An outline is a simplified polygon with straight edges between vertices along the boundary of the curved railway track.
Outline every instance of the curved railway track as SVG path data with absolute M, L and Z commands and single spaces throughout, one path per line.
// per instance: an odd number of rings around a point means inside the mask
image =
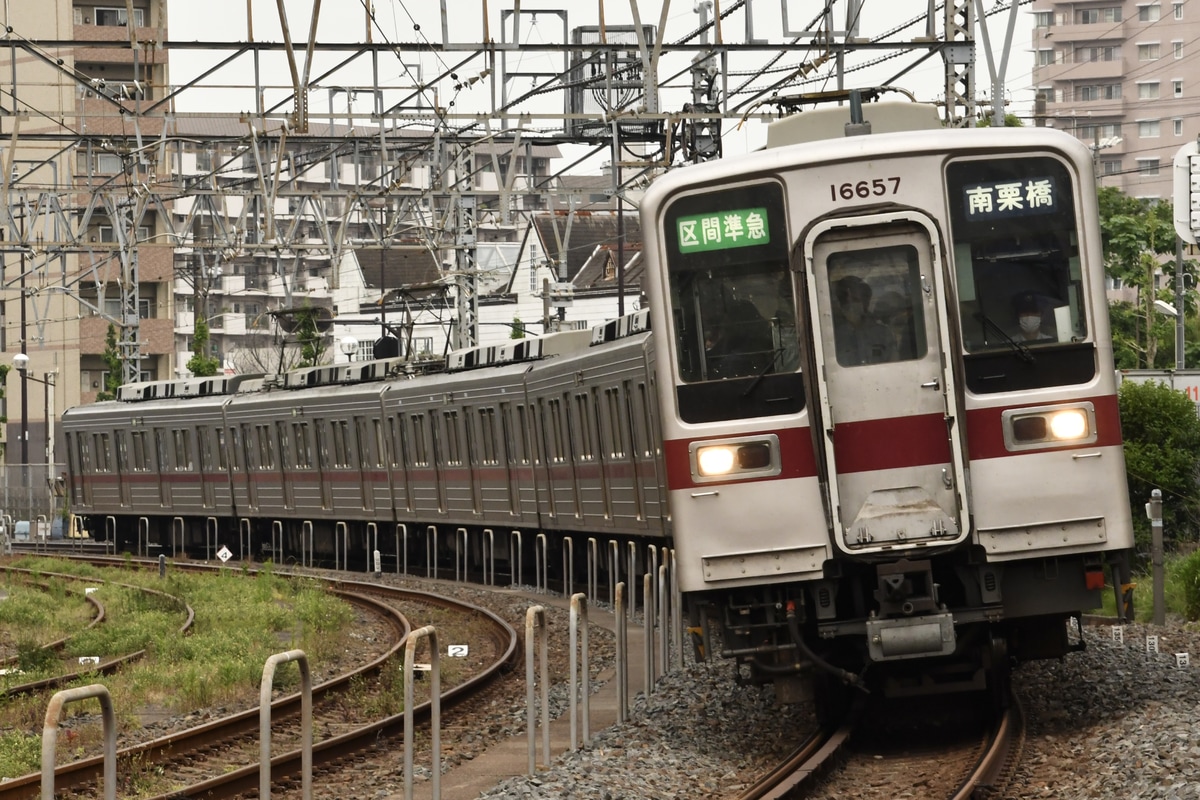
M 45 692 L 62 688 L 89 676 L 112 674 L 145 655 L 144 649 L 105 659 L 88 670 L 80 670 L 67 667 L 68 662 L 64 659 L 64 672 L 45 678 L 17 683 L 12 683 L 0 688 L 0 696 L 12 696 Z M 178 631 L 180 635 L 185 635 L 195 621 L 194 610 L 180 599 L 147 587 L 140 587 L 121 584 L 115 584 L 127 589 L 158 595 L 176 603 L 186 611 L 185 620 Z M 102 579 L 8 567 L 4 567 L 5 572 L 52 577 L 70 581 L 85 581 L 91 583 L 106 583 Z M 96 609 L 96 613 L 87 628 L 95 627 L 104 621 L 106 613 L 100 601 L 89 594 L 84 599 Z M 64 637 L 43 646 L 42 650 L 62 651 L 72 637 Z M 5 659 L 2 663 L 10 663 L 16 659 Z
M 457 684 L 448 688 L 444 682 L 441 704 L 445 710 L 485 689 L 514 662 L 518 652 L 516 631 L 486 609 L 428 593 L 334 579 L 328 582 L 343 597 L 391 620 L 395 636 L 392 648 L 369 664 L 313 687 L 313 769 L 336 767 L 339 762 L 378 745 L 381 740 L 403 735 L 404 713 L 357 721 L 348 718 L 345 701 L 352 691 L 361 703 L 363 687 L 378 686 L 381 671 L 398 660 L 411 626 L 401 608 L 440 609 L 469 619 L 477 631 L 482 624 L 487 633 L 475 637 L 486 641 L 487 660 Z M 183 732 L 119 750 L 117 775 L 152 778 L 152 787 L 139 793 L 141 797 L 234 797 L 245 792 L 256 792 L 259 785 L 259 709 L 255 707 Z M 282 785 L 299 778 L 301 766 L 301 695 L 297 693 L 272 701 L 272 781 Z M 62 765 L 55 770 L 55 789 L 70 788 L 74 798 L 98 795 L 103 768 L 103 757 L 97 756 Z M 35 797 L 41 776 L 29 775 L 0 785 L 0 800 Z M 427 700 L 412 710 L 416 724 L 427 724 L 433 707 Z M 180 568 L 213 569 L 208 566 L 179 564 Z

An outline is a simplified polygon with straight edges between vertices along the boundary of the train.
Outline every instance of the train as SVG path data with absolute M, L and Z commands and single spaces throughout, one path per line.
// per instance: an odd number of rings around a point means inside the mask
M 845 706 L 859 689 L 903 696 L 933 691 L 1001 691 L 1017 662 L 1058 657 L 1082 647 L 1081 612 L 1100 607 L 1106 585 L 1121 583 L 1133 545 L 1090 150 L 1073 137 L 1049 128 L 948 129 L 928 104 L 858 104 L 813 110 L 771 124 L 762 150 L 669 171 L 652 182 L 641 201 L 645 306 L 597 327 L 450 352 L 444 360 L 391 359 L 307 368 L 283 374 L 127 384 L 116 398 L 65 412 L 70 506 L 94 535 L 125 546 L 200 549 L 235 542 L 246 552 L 343 565 L 413 556 L 500 531 L 489 553 L 514 572 L 538 545 L 547 565 L 581 557 L 580 536 L 648 553 L 667 552 L 698 656 L 727 659 L 737 682 L 773 685 L 782 702 L 812 695 L 827 716 Z

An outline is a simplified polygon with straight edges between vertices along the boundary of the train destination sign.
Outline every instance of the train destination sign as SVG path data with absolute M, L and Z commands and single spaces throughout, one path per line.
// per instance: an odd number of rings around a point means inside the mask
M 677 222 L 678 244 L 681 253 L 691 253 L 761 245 L 769 243 L 770 239 L 767 221 L 767 209 L 759 207 L 680 217 Z
M 964 186 L 963 199 L 966 218 L 970 220 L 996 219 L 1052 213 L 1058 210 L 1058 199 L 1054 178 L 1048 177 L 980 183 Z

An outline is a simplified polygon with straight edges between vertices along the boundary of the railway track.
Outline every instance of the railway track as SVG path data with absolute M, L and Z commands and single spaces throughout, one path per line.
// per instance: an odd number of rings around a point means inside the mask
M 989 796 L 1003 796 L 1003 787 L 1013 772 L 1024 738 L 1023 715 L 1015 697 L 995 722 L 980 736 L 972 730 L 956 730 L 948 736 L 936 735 L 913 747 L 910 740 L 896 741 L 880 749 L 878 736 L 866 744 L 857 739 L 865 725 L 862 706 L 856 707 L 838 728 L 819 732 L 800 745 L 785 761 L 738 796 L 738 800 L 779 800 L 812 796 L 871 798 L 891 798 L 913 792 L 914 786 L 921 796 L 964 800 L 979 797 L 982 790 Z
M 394 644 L 386 654 L 367 665 L 313 687 L 313 770 L 335 768 L 339 762 L 403 734 L 404 713 L 378 713 L 372 719 L 350 713 L 350 707 L 387 708 L 388 681 L 379 676 L 398 674 L 399 656 L 411 627 L 406 615 L 416 613 L 428 616 L 436 609 L 444 618 L 468 620 L 475 629 L 474 640 L 488 642 L 468 672 L 441 694 L 444 709 L 485 688 L 514 661 L 517 651 L 516 633 L 508 624 L 484 609 L 433 594 L 333 579 L 332 588 L 348 600 L 390 618 L 395 632 Z M 259 787 L 259 711 L 257 707 L 185 731 L 118 751 L 117 773 L 127 781 L 139 783 L 139 797 L 234 797 Z M 302 756 L 301 695 L 294 694 L 272 701 L 272 779 L 283 787 L 300 776 Z M 98 755 L 61 766 L 55 772 L 55 789 L 70 788 L 73 798 L 98 795 L 104 762 Z M 0 799 L 35 797 L 41 776 L 29 775 L 0 785 Z M 428 723 L 432 705 L 426 700 L 413 709 L 416 724 Z

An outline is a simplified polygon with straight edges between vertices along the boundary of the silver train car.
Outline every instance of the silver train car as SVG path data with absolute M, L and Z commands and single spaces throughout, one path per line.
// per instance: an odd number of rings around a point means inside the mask
M 437 369 L 398 360 L 317 368 L 281 375 L 124 386 L 120 400 L 72 409 L 64 415 L 72 509 L 97 534 L 123 543 L 197 546 L 234 536 L 252 550 L 362 561 L 375 549 L 399 556 L 391 531 L 429 525 L 545 533 L 557 554 L 568 537 L 600 535 L 650 548 L 669 547 L 698 653 L 729 658 L 739 682 L 775 684 L 782 700 L 813 691 L 825 713 L 841 707 L 857 687 L 905 692 L 1002 689 L 1015 660 L 1058 657 L 1082 645 L 1072 629 L 1082 611 L 1100 606 L 1107 573 L 1122 572 L 1132 541 L 1090 152 L 1074 138 L 1049 129 L 947 130 L 926 105 L 886 104 L 806 113 L 773 125 L 764 151 L 673 171 L 652 184 L 641 205 L 648 308 L 599 328 L 455 353 Z

